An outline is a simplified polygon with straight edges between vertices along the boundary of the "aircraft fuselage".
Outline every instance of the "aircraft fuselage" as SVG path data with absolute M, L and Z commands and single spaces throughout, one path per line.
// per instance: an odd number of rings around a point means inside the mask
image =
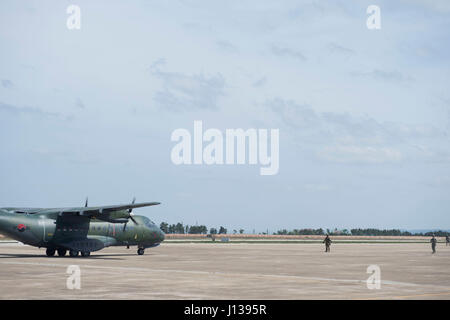
M 104 221 L 94 218 L 75 216 L 65 216 L 63 220 L 59 218 L 57 212 L 39 212 L 31 214 L 27 213 L 16 213 L 21 211 L 12 208 L 0 209 L 0 233 L 16 240 L 32 246 L 59 249 L 76 250 L 81 252 L 85 251 L 87 252 L 96 251 L 109 246 L 137 246 L 142 249 L 157 246 L 164 240 L 164 233 L 152 222 L 146 216 L 133 216 L 135 221 L 129 221 L 126 223 L 117 223 Z

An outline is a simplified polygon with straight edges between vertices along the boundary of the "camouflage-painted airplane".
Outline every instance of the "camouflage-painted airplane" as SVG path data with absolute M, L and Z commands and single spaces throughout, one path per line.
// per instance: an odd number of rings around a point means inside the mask
M 137 245 L 139 255 L 143 255 L 145 248 L 158 246 L 164 239 L 165 235 L 151 220 L 144 216 L 137 216 L 132 214 L 132 209 L 161 204 L 157 202 L 137 203 L 133 200 L 132 204 L 94 207 L 89 207 L 87 199 L 84 207 L 68 208 L 0 208 L 0 232 L 5 235 L 29 245 L 39 247 L 45 247 L 47 256 L 54 256 L 56 251 L 59 256 L 65 256 L 68 250 L 71 257 L 82 256 L 89 256 L 91 252 L 100 250 L 110 246 L 128 246 Z

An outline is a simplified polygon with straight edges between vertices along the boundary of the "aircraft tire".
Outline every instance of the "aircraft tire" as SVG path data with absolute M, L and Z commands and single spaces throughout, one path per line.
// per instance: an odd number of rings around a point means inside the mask
M 143 255 L 144 253 L 144 248 L 138 248 L 137 252 L 138 254 L 139 255 Z
M 47 248 L 46 251 L 46 255 L 49 257 L 51 257 L 55 255 L 55 249 L 51 248 Z
M 67 251 L 68 250 L 64 249 L 60 248 L 61 249 L 57 249 L 58 256 L 59 256 L 61 257 L 66 255 Z
M 88 251 L 82 251 L 81 254 L 82 257 L 86 257 L 90 256 L 90 252 Z
M 79 253 L 78 251 L 74 250 L 70 250 L 69 253 L 70 256 L 73 257 L 77 257 Z

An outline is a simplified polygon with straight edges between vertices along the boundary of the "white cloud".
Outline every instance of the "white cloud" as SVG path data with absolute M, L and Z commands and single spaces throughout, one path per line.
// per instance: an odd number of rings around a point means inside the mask
M 404 4 L 404 6 L 408 6 L 412 4 L 416 4 L 433 11 L 436 11 L 442 13 L 449 13 L 450 11 L 450 2 L 447 0 L 431 0 L 433 1 L 427 0 L 401 0 Z
M 414 80 L 413 77 L 409 76 L 410 75 L 405 75 L 398 71 L 388 71 L 376 69 L 375 70 L 368 72 L 352 72 L 351 74 L 355 76 L 360 76 L 373 78 L 373 79 L 381 81 L 403 82 L 409 82 Z
M 301 61 L 306 61 L 307 59 L 303 53 L 298 50 L 293 49 L 288 47 L 282 46 L 273 45 L 271 48 L 272 52 L 276 55 L 280 57 L 287 57 L 297 59 Z
M 184 74 L 177 72 L 165 72 L 160 70 L 159 65 L 154 64 L 150 70 L 153 75 L 162 81 L 162 89 L 156 92 L 154 99 L 160 107 L 166 110 L 173 111 L 211 110 L 217 110 L 219 97 L 224 95 L 225 81 L 224 77 L 219 73 L 211 75 L 198 74 L 190 75 Z
M 362 146 L 328 146 L 318 151 L 317 154 L 321 159 L 333 162 L 342 163 L 366 163 L 370 164 L 393 163 L 401 162 L 402 156 L 400 151 L 390 148 L 381 148 Z
M 430 125 L 422 124 L 407 124 L 396 122 L 380 122 L 367 116 L 357 116 L 346 113 L 330 112 L 317 112 L 307 104 L 299 104 L 291 100 L 285 100 L 278 98 L 266 102 L 266 106 L 276 114 L 299 147 L 305 150 L 315 150 L 315 154 L 322 160 L 344 163 L 384 163 L 389 162 L 394 163 L 402 161 L 427 162 L 449 162 L 449 155 L 445 147 L 450 145 L 450 141 L 447 132 Z
M 319 192 L 324 191 L 328 191 L 332 189 L 333 188 L 329 185 L 327 184 L 317 184 L 312 183 L 303 185 L 304 190 L 312 191 L 316 191 Z

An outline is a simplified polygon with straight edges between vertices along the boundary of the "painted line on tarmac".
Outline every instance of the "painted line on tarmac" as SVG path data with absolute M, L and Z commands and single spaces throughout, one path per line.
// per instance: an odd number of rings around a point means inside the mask
M 278 275 L 274 274 L 241 273 L 214 271 L 201 271 L 189 270 L 167 269 L 157 269 L 133 267 L 108 266 L 90 265 L 84 265 L 78 264 L 79 266 L 84 268 L 99 269 L 120 270 L 144 272 L 182 273 L 189 274 L 212 275 L 238 276 L 263 277 L 268 278 L 291 279 L 322 282 L 334 282 L 357 283 L 366 283 L 367 280 L 351 279 L 323 278 L 324 277 L 310 277 L 293 275 L 281 274 Z M 20 262 L 0 261 L 0 264 L 19 265 L 49 266 L 54 267 L 62 267 L 67 268 L 68 266 L 74 264 L 41 263 L 37 262 Z M 382 280 L 381 285 L 391 285 L 419 287 L 436 287 L 447 288 L 449 287 L 443 286 L 410 283 L 386 280 Z
M 412 295 L 396 296 L 390 296 L 392 297 L 387 296 L 372 298 L 367 298 L 357 299 L 360 300 L 377 300 L 396 299 L 402 299 L 417 298 L 422 297 L 437 296 L 441 296 L 450 295 L 450 290 L 449 292 L 429 293 Z
M 402 299 L 418 297 L 435 296 L 437 296 L 450 295 L 450 292 L 441 292 L 439 293 L 431 293 L 415 295 L 400 296 L 396 296 L 392 298 L 394 299 Z

